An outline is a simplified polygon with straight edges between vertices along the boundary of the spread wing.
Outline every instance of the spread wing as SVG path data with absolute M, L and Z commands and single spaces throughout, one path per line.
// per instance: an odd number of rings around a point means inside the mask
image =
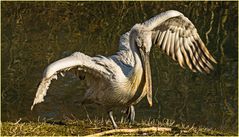
M 209 52 L 197 32 L 197 30 L 191 21 L 181 13 L 177 11 L 172 10 L 160 14 L 157 16 L 143 23 L 142 25 L 152 32 L 152 43 L 158 47 L 164 52 L 171 57 L 180 64 L 183 69 L 185 64 L 194 72 L 198 71 L 203 72 L 209 73 L 213 69 L 212 62 L 217 63 L 216 61 Z
M 34 105 L 40 103 L 44 101 L 44 96 L 46 96 L 48 88 L 49 88 L 52 79 L 57 79 L 57 74 L 61 74 L 67 71 L 71 70 L 75 70 L 75 72 L 87 73 L 91 74 L 96 77 L 100 77 L 103 80 L 109 81 L 113 79 L 115 77 L 114 74 L 117 74 L 113 71 L 117 71 L 117 68 L 112 66 L 114 66 L 113 61 L 107 58 L 98 56 L 100 57 L 90 57 L 84 54 L 79 52 L 75 52 L 70 56 L 59 60 L 49 65 L 45 70 L 43 74 L 43 78 L 37 90 L 37 91 L 32 107 L 31 105 L 31 110 L 33 109 Z

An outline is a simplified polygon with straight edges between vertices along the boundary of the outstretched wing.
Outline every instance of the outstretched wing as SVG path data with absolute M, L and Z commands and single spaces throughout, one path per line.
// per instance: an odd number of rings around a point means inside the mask
M 146 29 L 152 31 L 152 43 L 158 47 L 168 55 L 172 57 L 174 60 L 179 62 L 180 66 L 184 68 L 185 63 L 193 72 L 199 71 L 209 73 L 213 68 L 211 62 L 217 63 L 215 59 L 211 55 L 205 46 L 198 33 L 197 34 L 197 30 L 191 21 L 181 13 L 177 11 L 172 10 L 162 13 L 155 17 L 147 21 L 142 24 Z
M 113 67 L 113 61 L 107 58 L 100 57 L 90 57 L 80 52 L 76 52 L 72 54 L 72 55 L 54 62 L 48 66 L 45 70 L 43 74 L 43 78 L 37 90 L 37 91 L 32 107 L 31 105 L 31 110 L 33 109 L 34 105 L 43 102 L 50 84 L 52 79 L 57 79 L 57 74 L 62 73 L 66 71 L 73 70 L 89 73 L 96 77 L 99 77 L 103 79 L 101 80 L 111 80 L 115 77 L 114 75 L 114 71 L 117 71 L 117 68 Z

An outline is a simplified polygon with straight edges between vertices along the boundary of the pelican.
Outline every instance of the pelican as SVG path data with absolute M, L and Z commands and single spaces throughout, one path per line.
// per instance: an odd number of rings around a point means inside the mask
M 114 128 L 118 127 L 113 117 L 113 113 L 112 109 L 118 107 L 127 109 L 128 119 L 132 122 L 134 121 L 135 115 L 134 105 L 138 103 L 143 97 L 147 96 L 148 103 L 152 107 L 152 83 L 149 56 L 152 46 L 158 47 L 160 49 L 174 60 L 177 61 L 182 68 L 186 66 L 194 72 L 209 73 L 214 69 L 212 63 L 217 63 L 205 46 L 192 22 L 180 12 L 173 10 L 169 10 L 158 15 L 142 23 L 135 24 L 131 29 L 120 37 L 119 46 L 119 51 L 114 55 L 107 57 L 99 55 L 94 57 L 88 56 L 80 52 L 76 52 L 69 56 L 51 63 L 44 71 L 42 80 L 37 90 L 35 98 L 30 110 L 37 104 L 44 101 L 44 97 L 46 95 L 52 79 L 56 79 L 59 75 L 69 71 L 80 77 L 84 77 L 87 83 L 88 87 L 83 98 L 82 104 L 86 104 L 93 103 L 98 104 L 104 108 L 107 112 Z

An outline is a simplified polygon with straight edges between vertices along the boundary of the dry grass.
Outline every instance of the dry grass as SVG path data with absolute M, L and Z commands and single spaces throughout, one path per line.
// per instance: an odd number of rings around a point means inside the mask
M 34 122 L 18 122 L 14 123 L 10 122 L 3 122 L 1 125 L 1 135 L 6 136 L 31 136 L 35 135 L 40 136 L 38 135 L 45 136 L 67 136 L 88 135 L 112 129 L 111 124 L 109 120 L 102 120 L 96 119 L 91 121 L 87 120 L 78 120 L 56 121 Z M 167 127 L 173 129 L 169 132 L 147 132 L 125 133 L 117 133 L 112 135 L 139 135 L 143 136 L 156 135 L 162 135 L 166 136 L 175 135 L 185 135 L 189 136 L 196 135 L 208 135 L 215 136 L 220 135 L 218 136 L 227 135 L 237 135 L 234 133 L 228 133 L 211 129 L 191 126 L 187 126 L 183 124 L 175 124 L 175 122 L 170 120 L 156 121 L 158 120 L 146 120 L 148 121 L 143 121 L 132 124 L 128 124 L 127 122 L 122 121 L 118 124 L 120 128 L 133 128 L 158 127 Z

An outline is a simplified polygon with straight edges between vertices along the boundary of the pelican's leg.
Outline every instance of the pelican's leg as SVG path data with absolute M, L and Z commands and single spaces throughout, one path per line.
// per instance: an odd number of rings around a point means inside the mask
M 111 121 L 113 125 L 113 126 L 115 129 L 118 128 L 118 127 L 115 121 L 114 120 L 113 115 L 113 111 L 111 109 L 108 113 Z
M 127 113 L 127 117 L 129 121 L 129 122 L 133 123 L 135 119 L 135 110 L 133 105 L 132 105 L 128 107 Z

